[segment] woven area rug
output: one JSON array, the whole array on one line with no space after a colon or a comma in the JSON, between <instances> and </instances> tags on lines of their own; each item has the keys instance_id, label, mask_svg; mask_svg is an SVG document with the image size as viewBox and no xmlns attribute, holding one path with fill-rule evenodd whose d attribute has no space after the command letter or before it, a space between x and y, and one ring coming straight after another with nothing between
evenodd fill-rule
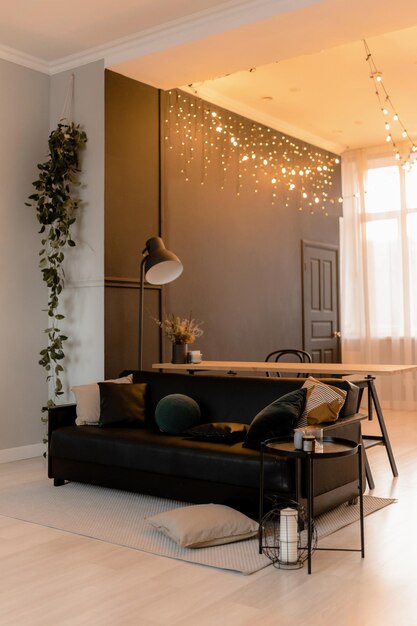
<instances>
[{"instance_id":1,"label":"woven area rug","mask_svg":"<svg viewBox=\"0 0 417 626\"><path fill-rule=\"evenodd\" d=\"M182 548L149 525L145 518L167 510L191 505L182 502L72 482L55 488L49 480L42 481L0 489L0 515L10 517L150 553L208 566L250 574L272 564L265 555L259 555L257 539L253 539L214 547L195 549ZM359 519L359 505L343 505L315 519L319 539L324 537ZM392 503L393 499L364 496L365 516Z\"/></svg>"}]
</instances>

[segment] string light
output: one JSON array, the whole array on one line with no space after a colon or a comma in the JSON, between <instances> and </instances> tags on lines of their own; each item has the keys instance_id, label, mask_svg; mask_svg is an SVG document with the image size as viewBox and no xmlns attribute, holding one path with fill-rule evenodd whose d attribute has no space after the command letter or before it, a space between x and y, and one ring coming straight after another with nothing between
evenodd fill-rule
<instances>
[{"instance_id":1,"label":"string light","mask_svg":"<svg viewBox=\"0 0 417 626\"><path fill-rule=\"evenodd\" d=\"M366 40L363 40L366 54L366 61L368 62L370 70L370 76L373 81L376 95L380 106L381 111L384 116L388 116L392 111L392 118L400 132L403 139L407 139L409 144L409 152L407 157L402 156L393 136L393 132L389 132L386 136L386 142L391 142L395 158L405 169L409 169L414 163L413 153L417 152L417 147L409 135L397 112L387 91L384 85L382 74L377 68ZM391 131L391 124L385 120L384 125L386 131Z\"/></svg>"},{"instance_id":2,"label":"string light","mask_svg":"<svg viewBox=\"0 0 417 626\"><path fill-rule=\"evenodd\" d=\"M181 173L187 182L192 179L191 174L199 167L199 183L203 186L211 170L220 174L219 188L224 189L228 178L233 175L236 195L240 196L245 184L256 194L270 188L271 204L279 203L284 206L296 205L299 210L307 207L313 214L315 209L320 209L320 214L328 215L331 206L338 202L338 196L333 196L332 191L336 166L340 164L340 159L333 154L292 138L279 132L215 106L193 95L177 90L168 91L166 123L164 136L170 150L178 144L181 160ZM201 150L196 149L200 142Z\"/></svg>"}]
</instances>

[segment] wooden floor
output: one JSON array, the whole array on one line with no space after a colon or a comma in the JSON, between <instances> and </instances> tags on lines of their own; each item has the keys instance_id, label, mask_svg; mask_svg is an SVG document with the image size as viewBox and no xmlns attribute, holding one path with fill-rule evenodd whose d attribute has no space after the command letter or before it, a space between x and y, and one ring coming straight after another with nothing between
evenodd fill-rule
<instances>
[{"instance_id":1,"label":"wooden floor","mask_svg":"<svg viewBox=\"0 0 417 626\"><path fill-rule=\"evenodd\" d=\"M269 567L253 575L245 576L168 559L0 516L0 626L81 626L154 626L158 625L205 626L261 625L266 626L385 626L413 626L417 620L417 413L386 414L400 476L393 480L385 450L382 446L370 449L369 456L376 484L375 495L396 497L398 502L365 519L366 557L363 561L357 552L317 552L313 558L313 574L308 576L306 570L286 571ZM0 465L0 486L32 481L44 475L46 468L44 459L33 459ZM321 545L329 547L350 547L358 545L358 525L354 524L322 541Z\"/></svg>"}]
</instances>

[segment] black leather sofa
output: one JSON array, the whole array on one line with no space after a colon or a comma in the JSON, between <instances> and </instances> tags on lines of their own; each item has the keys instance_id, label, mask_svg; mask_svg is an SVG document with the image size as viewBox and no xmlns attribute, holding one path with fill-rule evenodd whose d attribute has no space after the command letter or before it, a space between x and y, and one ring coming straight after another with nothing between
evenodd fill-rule
<instances>
[{"instance_id":1,"label":"black leather sofa","mask_svg":"<svg viewBox=\"0 0 417 626\"><path fill-rule=\"evenodd\" d=\"M238 422L248 424L261 409L279 397L302 386L304 379L175 374L133 371L133 383L147 382L146 402L147 426L143 428L75 426L76 404L52 407L49 411L49 427L48 474L56 486L62 485L67 481L75 481L145 493L197 503L213 502L226 504L247 512L256 512L259 499L259 452L242 447L242 443L226 444L192 440L186 437L162 434L156 427L153 418L157 402L168 394L179 393L191 396L200 405L202 422ZM355 456L337 459L326 459L316 464L314 486L316 513L326 510L358 496L357 463ZM302 501L304 496L303 477L297 483L294 461L267 457L265 467L265 489L285 497ZM358 388L340 379L322 379L346 390L348 394L338 422L327 427L327 435L361 440L360 418L356 413L358 398Z\"/></svg>"}]
</instances>

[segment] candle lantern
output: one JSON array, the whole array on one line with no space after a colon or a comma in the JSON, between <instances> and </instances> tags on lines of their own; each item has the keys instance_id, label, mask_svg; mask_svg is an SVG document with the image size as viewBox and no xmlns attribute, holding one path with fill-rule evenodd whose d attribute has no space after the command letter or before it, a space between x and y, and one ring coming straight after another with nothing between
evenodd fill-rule
<instances>
[{"instance_id":1,"label":"candle lantern","mask_svg":"<svg viewBox=\"0 0 417 626\"><path fill-rule=\"evenodd\" d=\"M301 568L308 555L308 543L307 514L303 506L291 500L280 501L277 497L272 508L261 520L263 541L262 551L272 562L275 567L282 569L294 569ZM317 531L312 520L312 552L317 547Z\"/></svg>"}]
</instances>

